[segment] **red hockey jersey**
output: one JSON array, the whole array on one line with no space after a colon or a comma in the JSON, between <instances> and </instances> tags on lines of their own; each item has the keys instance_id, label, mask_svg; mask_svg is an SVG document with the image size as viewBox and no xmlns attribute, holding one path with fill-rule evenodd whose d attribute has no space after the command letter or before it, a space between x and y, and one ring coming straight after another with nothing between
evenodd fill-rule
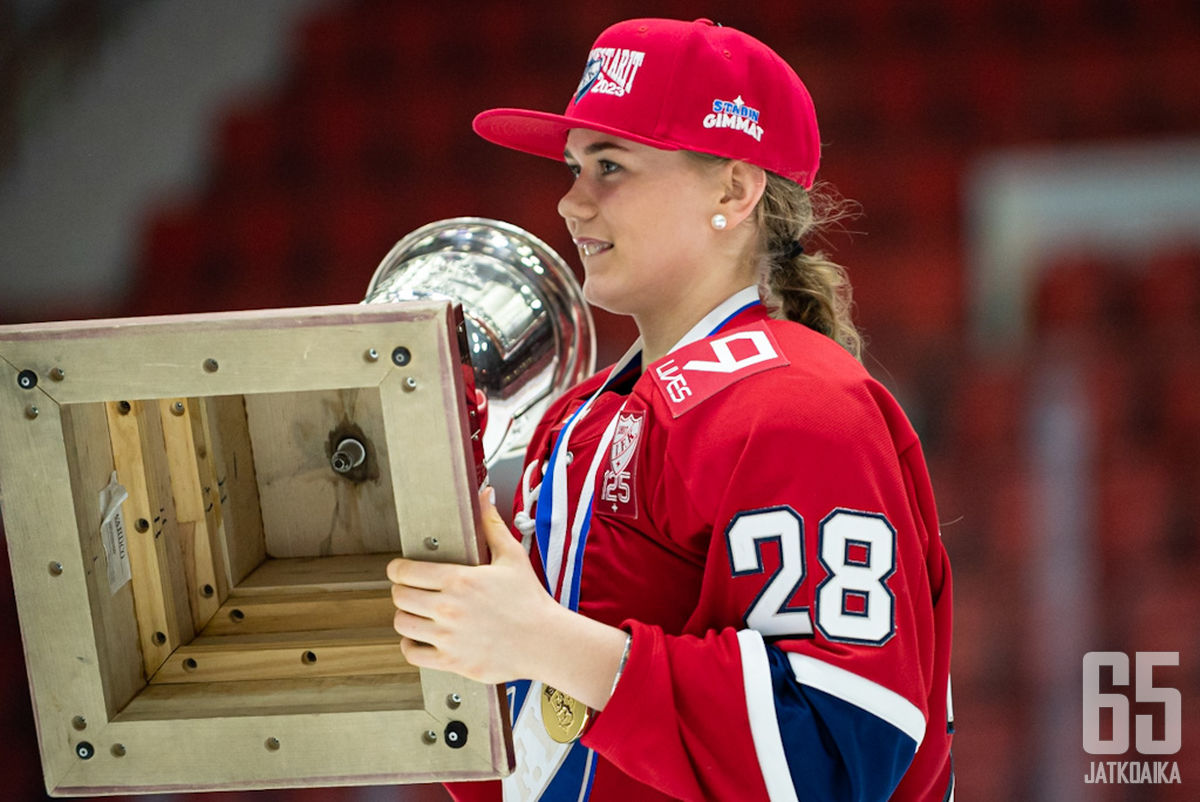
<instances>
[{"instance_id":1,"label":"red hockey jersey","mask_svg":"<svg viewBox=\"0 0 1200 802\"><path fill-rule=\"evenodd\" d=\"M942 800L952 797L949 700L951 579L927 471L916 433L892 396L834 341L796 323L771 320L750 289L731 298L705 320L719 320L717 332L679 347L638 374L637 363L593 399L570 433L565 470L567 499L579 499L590 476L594 498L578 565L578 611L633 633L629 661L612 697L583 738L575 777L546 789L541 799L644 800ZM541 476L566 421L606 382L606 370L569 392L548 410L527 451L528 476ZM500 782L449 785L458 800L499 800ZM514 509L536 508L519 490Z\"/></svg>"}]
</instances>

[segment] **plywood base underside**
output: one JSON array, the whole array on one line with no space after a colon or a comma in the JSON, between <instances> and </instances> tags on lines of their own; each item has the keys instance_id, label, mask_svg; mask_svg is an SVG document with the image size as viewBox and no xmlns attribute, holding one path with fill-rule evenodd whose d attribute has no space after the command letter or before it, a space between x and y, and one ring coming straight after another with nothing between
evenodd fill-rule
<instances>
[{"instance_id":1,"label":"plywood base underside","mask_svg":"<svg viewBox=\"0 0 1200 802\"><path fill-rule=\"evenodd\" d=\"M407 665L391 626L392 607L384 567L395 556L473 564L482 559L455 309L446 303L409 303L0 327L0 491L47 789L54 795L394 783L499 777L512 769L511 745L503 690ZM348 472L331 468L331 455L348 437L364 446L365 457ZM118 486L127 496L105 529L105 492Z\"/></svg>"}]
</instances>

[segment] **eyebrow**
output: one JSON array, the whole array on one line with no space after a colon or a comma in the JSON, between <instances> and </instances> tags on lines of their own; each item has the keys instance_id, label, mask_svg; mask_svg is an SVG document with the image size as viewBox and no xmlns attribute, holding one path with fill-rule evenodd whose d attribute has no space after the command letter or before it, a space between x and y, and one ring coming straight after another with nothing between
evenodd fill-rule
<instances>
[{"instance_id":1,"label":"eyebrow","mask_svg":"<svg viewBox=\"0 0 1200 802\"><path fill-rule=\"evenodd\" d=\"M591 144L585 147L583 151L583 155L591 155L605 150L612 149L628 152L628 149L614 142L602 140ZM564 158L571 158L570 150L564 149Z\"/></svg>"}]
</instances>

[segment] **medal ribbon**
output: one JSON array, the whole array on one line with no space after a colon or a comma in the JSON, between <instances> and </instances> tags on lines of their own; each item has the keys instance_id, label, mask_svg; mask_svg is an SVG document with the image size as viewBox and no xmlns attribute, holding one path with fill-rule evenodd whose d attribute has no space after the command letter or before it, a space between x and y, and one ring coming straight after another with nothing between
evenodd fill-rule
<instances>
[{"instance_id":1,"label":"medal ribbon","mask_svg":"<svg viewBox=\"0 0 1200 802\"><path fill-rule=\"evenodd\" d=\"M578 609L584 549L590 525L597 473L610 447L624 402L606 426L591 462L568 529L569 508L567 470L570 437L598 397L641 364L642 344L640 338L617 362L600 388L571 416L557 438L548 461L545 479L540 488L536 513L536 536L547 589L559 603L574 611ZM536 800L582 802L588 798L595 767L594 753L577 741L561 745L550 737L540 719L540 699L543 683L523 680L510 685L513 696L513 738L518 760L515 772L503 781L505 802ZM670 351L720 332L739 313L759 303L757 288L752 285L734 294L698 322Z\"/></svg>"}]
</instances>

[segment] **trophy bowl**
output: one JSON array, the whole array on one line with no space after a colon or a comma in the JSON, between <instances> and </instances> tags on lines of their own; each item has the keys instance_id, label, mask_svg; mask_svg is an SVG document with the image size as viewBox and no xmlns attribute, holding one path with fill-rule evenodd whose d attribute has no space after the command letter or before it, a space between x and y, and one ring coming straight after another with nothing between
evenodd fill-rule
<instances>
[{"instance_id":1,"label":"trophy bowl","mask_svg":"<svg viewBox=\"0 0 1200 802\"><path fill-rule=\"evenodd\" d=\"M467 353L474 370L476 386L487 398L487 425L483 435L484 461L489 467L523 452L542 413L557 396L594 372L596 347L593 321L577 280L562 258L544 242L515 225L487 218L461 217L432 222L404 236L382 260L368 286L364 303L386 303L416 300L449 300L461 304L465 320Z\"/></svg>"}]
</instances>

